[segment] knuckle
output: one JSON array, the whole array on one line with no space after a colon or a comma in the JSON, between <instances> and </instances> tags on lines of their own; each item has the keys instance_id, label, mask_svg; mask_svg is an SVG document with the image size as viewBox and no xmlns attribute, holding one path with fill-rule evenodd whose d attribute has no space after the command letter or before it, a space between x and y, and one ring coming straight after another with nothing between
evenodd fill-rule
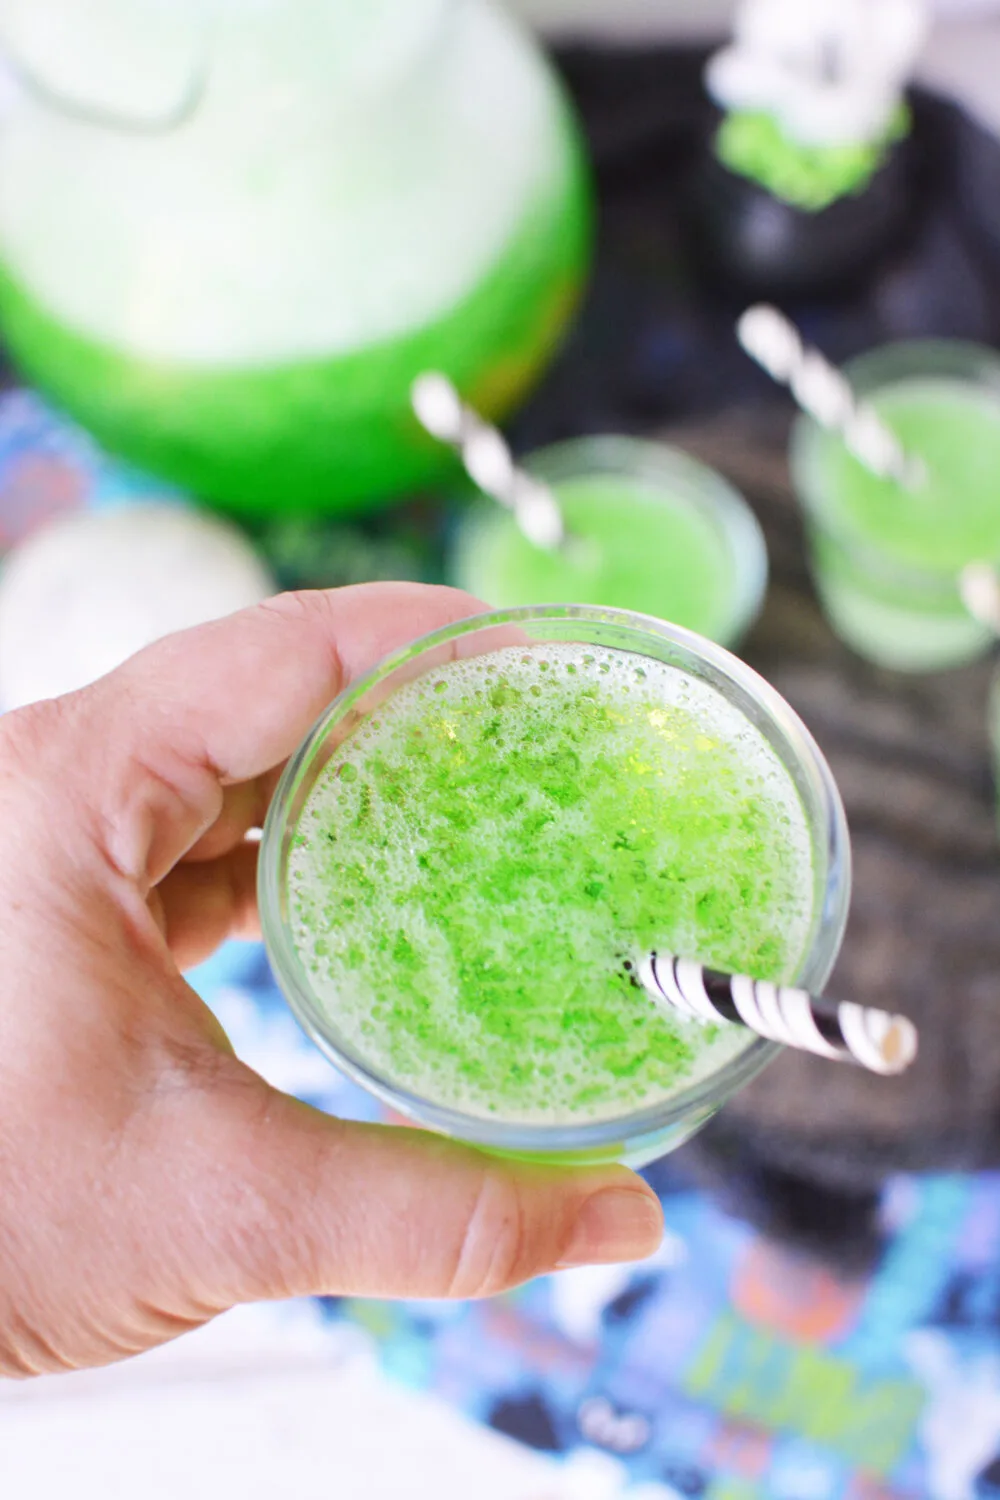
<instances>
[{"instance_id":1,"label":"knuckle","mask_svg":"<svg viewBox=\"0 0 1000 1500\"><path fill-rule=\"evenodd\" d=\"M282 593L264 601L256 607L263 613L272 614L297 624L302 622L311 623L324 614L325 603L323 595L317 591L302 590Z\"/></svg>"},{"instance_id":2,"label":"knuckle","mask_svg":"<svg viewBox=\"0 0 1000 1500\"><path fill-rule=\"evenodd\" d=\"M528 1279L538 1269L534 1263L528 1217L522 1193L515 1179L502 1171L487 1169L469 1219L448 1294L457 1298L476 1298L487 1297L511 1288Z\"/></svg>"},{"instance_id":3,"label":"knuckle","mask_svg":"<svg viewBox=\"0 0 1000 1500\"><path fill-rule=\"evenodd\" d=\"M337 641L329 591L320 590L305 590L279 594L254 607L264 615L276 616L303 636L321 642L321 648L327 659L326 664L331 681L341 685L347 682L349 675Z\"/></svg>"},{"instance_id":4,"label":"knuckle","mask_svg":"<svg viewBox=\"0 0 1000 1500\"><path fill-rule=\"evenodd\" d=\"M296 1152L295 1173L288 1171L279 1147L270 1145L270 1138L281 1134L287 1103L249 1069L221 1050L197 1047L191 1051L179 1048L168 1075L161 1080L153 1127L174 1130L181 1119L192 1136L180 1232L186 1266L207 1294L202 1316L242 1302L289 1297L318 1289L313 1258L327 1248L309 1221L309 1207L321 1200L321 1180L304 1151Z\"/></svg>"},{"instance_id":5,"label":"knuckle","mask_svg":"<svg viewBox=\"0 0 1000 1500\"><path fill-rule=\"evenodd\" d=\"M196 1018L200 1024L192 1026L188 1016L177 1016L178 1024L166 1026L159 1037L155 1076L149 1086L146 1101L146 1108L156 1110L162 1105L178 1106L187 1111L195 1111L217 1128L242 1111L246 1100L254 1099L263 1088L261 1078L236 1062L231 1045L222 1027L211 1014L200 1012Z\"/></svg>"},{"instance_id":6,"label":"knuckle","mask_svg":"<svg viewBox=\"0 0 1000 1500\"><path fill-rule=\"evenodd\" d=\"M41 1364L29 1357L26 1352L11 1337L0 1338L0 1379L9 1380L28 1380L47 1373L56 1373L49 1369L47 1365Z\"/></svg>"},{"instance_id":7,"label":"knuckle","mask_svg":"<svg viewBox=\"0 0 1000 1500\"><path fill-rule=\"evenodd\" d=\"M8 1309L0 1322L0 1378L24 1380L47 1374L67 1372L79 1366L43 1330L41 1326L14 1309Z\"/></svg>"},{"instance_id":8,"label":"knuckle","mask_svg":"<svg viewBox=\"0 0 1000 1500\"><path fill-rule=\"evenodd\" d=\"M60 740L72 709L70 699L53 699L32 704L5 714L0 721L0 768L3 773L34 778L52 750L52 746Z\"/></svg>"}]
</instances>

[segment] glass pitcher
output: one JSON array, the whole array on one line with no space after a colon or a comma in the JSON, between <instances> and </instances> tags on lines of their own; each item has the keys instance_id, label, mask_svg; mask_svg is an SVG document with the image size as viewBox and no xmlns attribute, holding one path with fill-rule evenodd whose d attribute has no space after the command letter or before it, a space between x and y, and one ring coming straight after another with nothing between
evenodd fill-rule
<instances>
[{"instance_id":1,"label":"glass pitcher","mask_svg":"<svg viewBox=\"0 0 1000 1500\"><path fill-rule=\"evenodd\" d=\"M445 370L481 411L498 420L517 403L553 353L582 287L589 246L589 187L573 119L545 61L515 21L488 0L87 0L0 0L0 41L11 67L0 138L0 330L24 372L108 447L225 509L246 517L364 510L431 479L447 460L411 417L408 395L413 376L428 366Z\"/></svg>"}]
</instances>

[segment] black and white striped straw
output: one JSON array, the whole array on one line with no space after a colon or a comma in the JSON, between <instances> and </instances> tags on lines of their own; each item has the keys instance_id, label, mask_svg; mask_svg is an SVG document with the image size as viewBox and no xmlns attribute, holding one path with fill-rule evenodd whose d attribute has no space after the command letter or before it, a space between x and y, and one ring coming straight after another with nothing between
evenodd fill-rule
<instances>
[{"instance_id":1,"label":"black and white striped straw","mask_svg":"<svg viewBox=\"0 0 1000 1500\"><path fill-rule=\"evenodd\" d=\"M566 533L562 514L556 498L546 485L516 465L508 445L501 432L485 421L461 399L452 382L442 373L425 372L412 384L411 401L415 414L426 431L458 452L468 475L483 492L511 511L520 530L535 546L554 551L564 542Z\"/></svg>"},{"instance_id":2,"label":"black and white striped straw","mask_svg":"<svg viewBox=\"0 0 1000 1500\"><path fill-rule=\"evenodd\" d=\"M650 953L633 969L641 986L655 1004L704 1023L735 1023L767 1039L829 1059L851 1062L877 1074L892 1075L904 1072L918 1055L918 1031L908 1018L844 1001L836 1002L813 996L801 989L725 974L689 960L662 953Z\"/></svg>"}]
</instances>

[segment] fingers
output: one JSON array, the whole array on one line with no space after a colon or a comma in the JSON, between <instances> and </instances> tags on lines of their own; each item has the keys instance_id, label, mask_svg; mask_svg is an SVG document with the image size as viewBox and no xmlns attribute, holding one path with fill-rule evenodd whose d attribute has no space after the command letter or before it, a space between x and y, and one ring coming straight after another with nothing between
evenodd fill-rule
<instances>
[{"instance_id":1,"label":"fingers","mask_svg":"<svg viewBox=\"0 0 1000 1500\"><path fill-rule=\"evenodd\" d=\"M272 771L249 782L224 787L221 811L215 823L190 849L184 858L194 861L213 861L241 844L251 829L262 829L268 807L279 779L282 767L278 766Z\"/></svg>"},{"instance_id":2,"label":"fingers","mask_svg":"<svg viewBox=\"0 0 1000 1500\"><path fill-rule=\"evenodd\" d=\"M458 591L412 584L373 584L323 592L285 595L222 620L165 638L74 698L75 754L72 773L79 799L93 806L95 829L113 865L129 878L152 884L206 835L224 810L223 785L253 781L287 759L318 715L344 686L395 647L481 609L477 603Z\"/></svg>"},{"instance_id":3,"label":"fingers","mask_svg":"<svg viewBox=\"0 0 1000 1500\"><path fill-rule=\"evenodd\" d=\"M178 967L185 970L205 960L228 938L258 938L260 934L256 900L257 844L241 843L222 856L209 862L184 862L175 867L156 888L160 924Z\"/></svg>"},{"instance_id":4,"label":"fingers","mask_svg":"<svg viewBox=\"0 0 1000 1500\"><path fill-rule=\"evenodd\" d=\"M572 1170L528 1166L488 1156L416 1130L350 1124L325 1117L255 1082L210 1136L211 1177L200 1179L203 1264L207 1267L206 1295L220 1304L310 1294L442 1297L477 1297L499 1292L559 1266L640 1259L655 1251L663 1234L660 1203L639 1177L619 1166Z\"/></svg>"}]
</instances>

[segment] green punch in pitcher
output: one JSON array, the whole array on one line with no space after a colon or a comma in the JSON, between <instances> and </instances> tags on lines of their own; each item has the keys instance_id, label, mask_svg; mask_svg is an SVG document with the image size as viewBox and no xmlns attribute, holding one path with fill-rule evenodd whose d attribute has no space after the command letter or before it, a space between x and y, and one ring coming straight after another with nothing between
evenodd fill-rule
<instances>
[{"instance_id":1,"label":"green punch in pitcher","mask_svg":"<svg viewBox=\"0 0 1000 1500\"><path fill-rule=\"evenodd\" d=\"M444 369L485 414L500 418L517 403L553 353L582 286L589 243L589 198L575 126L563 96L536 47L500 7L478 0L126 0L0 0L0 38L12 84L0 128L0 330L25 373L110 448L226 509L245 515L362 511L430 479L449 460L419 429L408 408L409 386L420 369Z\"/></svg>"}]
</instances>

